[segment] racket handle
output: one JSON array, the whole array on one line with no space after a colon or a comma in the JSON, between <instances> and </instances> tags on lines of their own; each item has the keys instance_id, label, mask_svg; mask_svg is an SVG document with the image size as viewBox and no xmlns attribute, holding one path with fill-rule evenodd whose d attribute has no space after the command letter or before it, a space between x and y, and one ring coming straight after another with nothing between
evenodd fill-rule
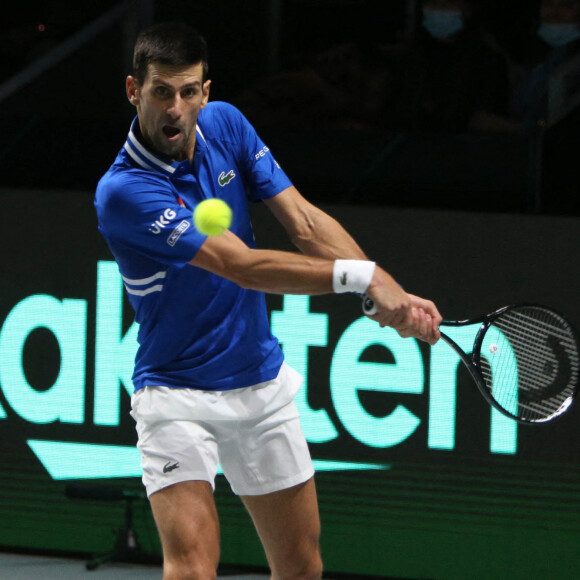
<instances>
[{"instance_id":1,"label":"racket handle","mask_svg":"<svg viewBox=\"0 0 580 580\"><path fill-rule=\"evenodd\" d=\"M362 301L362 306L364 314L371 316L377 313L377 309L375 305L373 300L365 294L361 295Z\"/></svg>"}]
</instances>

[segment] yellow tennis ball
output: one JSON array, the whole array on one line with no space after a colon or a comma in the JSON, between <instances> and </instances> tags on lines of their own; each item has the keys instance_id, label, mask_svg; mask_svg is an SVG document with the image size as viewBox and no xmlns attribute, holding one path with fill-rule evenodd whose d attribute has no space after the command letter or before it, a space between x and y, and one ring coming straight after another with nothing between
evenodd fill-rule
<instances>
[{"instance_id":1,"label":"yellow tennis ball","mask_svg":"<svg viewBox=\"0 0 580 580\"><path fill-rule=\"evenodd\" d=\"M201 233L208 236L216 236L220 234L225 230L229 228L232 222L232 211L228 204L221 199L215 198L211 198L200 202L196 207L193 214L193 219L196 229Z\"/></svg>"}]
</instances>

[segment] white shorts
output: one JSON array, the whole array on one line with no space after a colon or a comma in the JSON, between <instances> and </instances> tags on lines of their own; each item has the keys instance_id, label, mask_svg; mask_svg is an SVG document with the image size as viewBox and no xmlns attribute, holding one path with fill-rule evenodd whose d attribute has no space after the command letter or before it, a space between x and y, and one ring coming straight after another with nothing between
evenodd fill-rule
<instances>
[{"instance_id":1,"label":"white shorts","mask_svg":"<svg viewBox=\"0 0 580 580\"><path fill-rule=\"evenodd\" d=\"M205 391L187 388L172 388L163 386L147 387L136 392L132 397L132 415L136 422L144 485L148 496L166 487L182 481L199 480L208 481L214 489L218 463L236 495L261 495L288 488L308 480L313 476L314 470L308 447L300 425L299 415L293 399L302 383L302 377L284 362L276 379L245 388L223 391Z\"/></svg>"}]
</instances>

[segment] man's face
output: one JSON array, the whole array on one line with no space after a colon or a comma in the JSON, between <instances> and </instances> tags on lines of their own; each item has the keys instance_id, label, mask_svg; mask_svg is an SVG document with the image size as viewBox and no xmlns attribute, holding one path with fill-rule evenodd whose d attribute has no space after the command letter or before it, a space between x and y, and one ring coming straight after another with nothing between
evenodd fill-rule
<instances>
[{"instance_id":1,"label":"man's face","mask_svg":"<svg viewBox=\"0 0 580 580\"><path fill-rule=\"evenodd\" d=\"M136 106L139 118L141 132L145 140L153 149L175 161L181 161L187 158L192 159L196 136L195 129L199 112L208 103L210 80L203 82L203 67L201 63L191 66L179 67L154 63L149 65L148 72L142 87L135 77L129 76L127 80L127 94L130 102Z\"/></svg>"}]
</instances>

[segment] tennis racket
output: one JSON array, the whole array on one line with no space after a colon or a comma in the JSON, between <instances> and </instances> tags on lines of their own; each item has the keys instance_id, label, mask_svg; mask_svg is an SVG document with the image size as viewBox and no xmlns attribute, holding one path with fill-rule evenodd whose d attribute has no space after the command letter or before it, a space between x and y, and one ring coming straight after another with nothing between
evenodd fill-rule
<instances>
[{"instance_id":1,"label":"tennis racket","mask_svg":"<svg viewBox=\"0 0 580 580\"><path fill-rule=\"evenodd\" d=\"M507 306L479 318L457 321L442 321L441 326L455 327L480 324L469 355L452 339L441 331L441 337L458 354L486 401L503 414L521 423L532 424L549 422L561 416L570 408L578 391L580 360L578 337L573 327L562 315L547 307L529 304ZM363 309L366 314L374 314L376 309L371 299L366 296L363 300Z\"/></svg>"}]
</instances>

